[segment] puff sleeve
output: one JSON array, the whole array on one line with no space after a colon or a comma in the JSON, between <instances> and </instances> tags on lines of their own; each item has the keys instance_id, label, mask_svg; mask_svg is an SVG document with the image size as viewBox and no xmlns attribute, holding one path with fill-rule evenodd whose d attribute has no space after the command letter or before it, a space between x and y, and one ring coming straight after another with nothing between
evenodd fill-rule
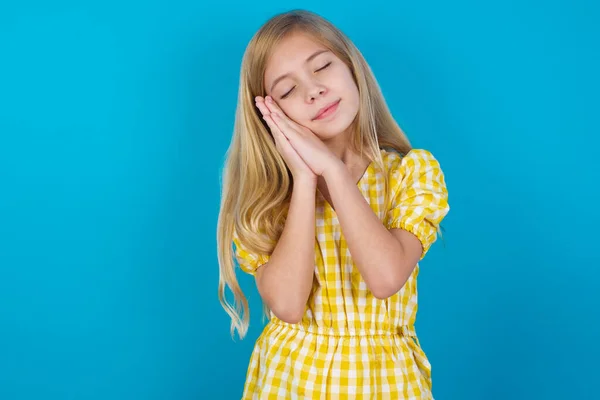
<instances>
[{"instance_id":1,"label":"puff sleeve","mask_svg":"<svg viewBox=\"0 0 600 400\"><path fill-rule=\"evenodd\" d=\"M385 216L384 225L389 229L399 228L413 233L420 241L423 248L421 260L437 238L437 234L440 223L449 211L448 196L444 175L439 163L430 152L425 150L413 149L403 157L398 156L391 162L389 171L390 207Z\"/></svg>"},{"instance_id":2,"label":"puff sleeve","mask_svg":"<svg viewBox=\"0 0 600 400\"><path fill-rule=\"evenodd\" d=\"M234 252L236 260L239 265L241 270L249 274L254 276L256 274L256 270L261 266L267 263L270 259L270 255L266 254L257 254L252 252L245 246L241 242L234 229L233 242L235 246L235 250Z\"/></svg>"}]
</instances>

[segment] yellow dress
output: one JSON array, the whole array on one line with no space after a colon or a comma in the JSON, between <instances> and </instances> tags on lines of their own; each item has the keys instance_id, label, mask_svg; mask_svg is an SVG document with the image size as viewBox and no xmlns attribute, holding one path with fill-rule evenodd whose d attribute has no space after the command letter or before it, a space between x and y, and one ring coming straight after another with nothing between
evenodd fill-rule
<instances>
[{"instance_id":1,"label":"yellow dress","mask_svg":"<svg viewBox=\"0 0 600 400\"><path fill-rule=\"evenodd\" d=\"M417 306L417 285L418 265L399 293L384 300L378 299L372 295L354 264L335 212L326 200L317 191L316 206L315 278L313 294L309 299L302 321L297 324L287 324L273 315L256 342L249 365L242 399L416 399L432 399L430 364L417 339L414 328ZM375 213L387 228L401 228L414 233L423 245L423 257L436 238L439 224L449 211L444 175L437 160L428 151L414 149L403 156L392 150L381 149L386 170L381 172L374 162L370 164L357 185ZM253 275L257 268L268 261L270 255L249 253L234 234L236 260L243 271ZM389 210L383 210L383 174L388 174L391 193Z\"/></svg>"}]
</instances>

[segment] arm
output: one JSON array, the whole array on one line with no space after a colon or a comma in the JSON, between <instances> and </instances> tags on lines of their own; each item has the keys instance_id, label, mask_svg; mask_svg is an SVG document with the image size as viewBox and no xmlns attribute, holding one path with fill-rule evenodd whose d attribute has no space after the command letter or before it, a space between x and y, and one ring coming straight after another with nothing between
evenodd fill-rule
<instances>
[{"instance_id":1,"label":"arm","mask_svg":"<svg viewBox=\"0 0 600 400\"><path fill-rule=\"evenodd\" d=\"M275 315L280 319L289 323L298 323L302 318L313 283L315 252L314 254L315 238L315 205L316 181L312 180L294 182L290 206L283 231L268 262L257 269L256 274L257 287L263 300Z\"/></svg>"},{"instance_id":2,"label":"arm","mask_svg":"<svg viewBox=\"0 0 600 400\"><path fill-rule=\"evenodd\" d=\"M410 275L419 260L422 253L422 245L415 235L401 229L388 230L373 211L366 201L344 165L340 163L335 168L331 168L324 177L337 214L339 222L353 259L367 286L374 296L381 299L387 298L400 290Z\"/></svg>"}]
</instances>

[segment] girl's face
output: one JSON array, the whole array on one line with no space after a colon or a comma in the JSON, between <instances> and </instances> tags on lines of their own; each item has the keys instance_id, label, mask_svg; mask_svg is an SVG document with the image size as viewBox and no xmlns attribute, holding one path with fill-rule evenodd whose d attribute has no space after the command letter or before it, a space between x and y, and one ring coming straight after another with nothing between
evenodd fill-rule
<instances>
[{"instance_id":1,"label":"girl's face","mask_svg":"<svg viewBox=\"0 0 600 400\"><path fill-rule=\"evenodd\" d=\"M272 97L289 118L311 130L322 140L327 140L347 131L357 115L359 104L359 93L350 69L336 56L324 46L315 42L308 34L294 33L281 41L273 51L267 63L264 78L266 94Z\"/></svg>"}]
</instances>

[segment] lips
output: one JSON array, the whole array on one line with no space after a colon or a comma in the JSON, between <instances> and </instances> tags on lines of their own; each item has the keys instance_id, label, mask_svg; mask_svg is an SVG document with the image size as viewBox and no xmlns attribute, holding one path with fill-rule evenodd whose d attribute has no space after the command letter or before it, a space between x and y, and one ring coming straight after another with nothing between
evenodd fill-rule
<instances>
[{"instance_id":1,"label":"lips","mask_svg":"<svg viewBox=\"0 0 600 400\"><path fill-rule=\"evenodd\" d=\"M324 114L327 112L333 107L337 106L341 99L339 99L335 101L331 103L330 103L319 110L315 117L314 116L313 120L317 120L318 119Z\"/></svg>"}]
</instances>

